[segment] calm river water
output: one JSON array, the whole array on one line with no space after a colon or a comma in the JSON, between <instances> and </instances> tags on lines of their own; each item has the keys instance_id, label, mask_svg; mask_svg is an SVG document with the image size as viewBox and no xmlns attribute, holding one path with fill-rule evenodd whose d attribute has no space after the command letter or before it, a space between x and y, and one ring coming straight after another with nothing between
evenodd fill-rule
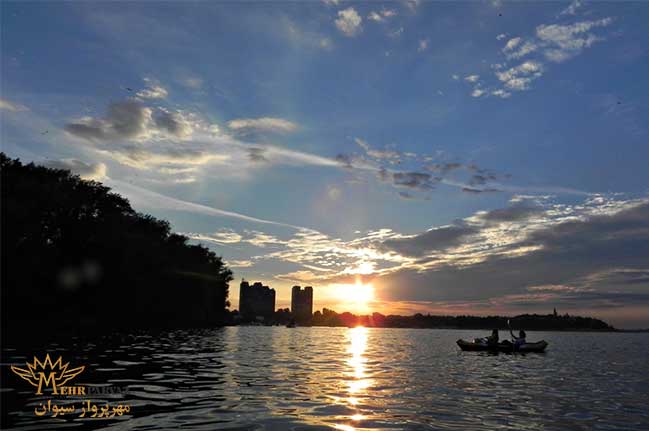
<instances>
[{"instance_id":1,"label":"calm river water","mask_svg":"<svg viewBox=\"0 0 649 431\"><path fill-rule=\"evenodd\" d=\"M25 430L77 429L136 430L178 429L199 430L375 430L649 430L649 334L528 333L528 340L546 339L550 344L547 353L521 355L460 352L454 341L487 335L487 331L337 328L231 327L212 330L173 331L155 335L144 333L103 338L92 342L72 339L60 344L43 345L37 352L11 348L3 350L2 383L2 415L5 428ZM33 395L36 389L10 371L9 364L24 366L25 362L46 352L70 362L70 367L87 365L73 383L93 388L116 388L124 392L92 397L93 403L128 404L131 410L117 419L78 418L79 414L60 417L34 417L44 398Z\"/></svg>"}]
</instances>

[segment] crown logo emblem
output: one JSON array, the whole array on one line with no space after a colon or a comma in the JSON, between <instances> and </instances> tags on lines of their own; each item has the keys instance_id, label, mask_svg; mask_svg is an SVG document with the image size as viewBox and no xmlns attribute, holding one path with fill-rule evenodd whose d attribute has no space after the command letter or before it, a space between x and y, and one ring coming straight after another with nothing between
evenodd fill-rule
<instances>
[{"instance_id":1,"label":"crown logo emblem","mask_svg":"<svg viewBox=\"0 0 649 431\"><path fill-rule=\"evenodd\" d=\"M36 395L42 395L44 388L51 387L53 395L59 395L59 387L63 387L66 383L81 373L85 368L85 366L69 369L69 362L63 363L62 357L59 357L54 363L51 359L49 354L46 354L44 361L41 361L35 356L32 363L26 362L27 368L22 368L15 366L11 366L11 370L17 375L32 385L37 388Z\"/></svg>"}]
</instances>

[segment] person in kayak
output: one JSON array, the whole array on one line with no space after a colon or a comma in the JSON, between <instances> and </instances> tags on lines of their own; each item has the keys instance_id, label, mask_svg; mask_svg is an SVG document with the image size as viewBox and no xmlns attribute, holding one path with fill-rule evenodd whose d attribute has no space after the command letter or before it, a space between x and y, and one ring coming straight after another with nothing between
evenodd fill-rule
<instances>
[{"instance_id":1,"label":"person in kayak","mask_svg":"<svg viewBox=\"0 0 649 431\"><path fill-rule=\"evenodd\" d=\"M493 329L492 334L489 336L485 338L488 346L497 346L499 342L499 334L497 329Z\"/></svg>"},{"instance_id":2,"label":"person in kayak","mask_svg":"<svg viewBox=\"0 0 649 431\"><path fill-rule=\"evenodd\" d=\"M519 337L515 336L513 332L510 327L510 332L511 336L514 341L514 348L517 349L522 345L526 343L526 335L525 331L521 329L519 332Z\"/></svg>"}]
</instances>

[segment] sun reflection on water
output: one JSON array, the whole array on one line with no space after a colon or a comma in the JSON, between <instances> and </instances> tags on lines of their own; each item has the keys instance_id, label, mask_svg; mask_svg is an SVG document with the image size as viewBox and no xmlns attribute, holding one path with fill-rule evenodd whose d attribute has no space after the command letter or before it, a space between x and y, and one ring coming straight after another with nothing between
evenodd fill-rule
<instances>
[{"instance_id":1,"label":"sun reflection on water","mask_svg":"<svg viewBox=\"0 0 649 431\"><path fill-rule=\"evenodd\" d=\"M368 336L368 329L364 327L358 327L348 330L349 344L348 352L350 356L346 361L350 368L346 373L347 381L347 391L349 395L346 400L347 405L357 410L355 414L351 415L346 418L350 421L357 423L368 418L359 408L363 401L369 394L368 389L373 385L373 380L368 376L366 352ZM346 424L335 424L334 428L346 431L355 431L356 427L348 423Z\"/></svg>"}]
</instances>

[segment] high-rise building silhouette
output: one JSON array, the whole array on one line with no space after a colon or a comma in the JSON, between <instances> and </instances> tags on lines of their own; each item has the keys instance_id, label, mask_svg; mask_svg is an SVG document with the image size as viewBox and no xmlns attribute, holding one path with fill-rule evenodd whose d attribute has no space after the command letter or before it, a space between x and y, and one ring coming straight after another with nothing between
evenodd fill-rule
<instances>
[{"instance_id":1,"label":"high-rise building silhouette","mask_svg":"<svg viewBox=\"0 0 649 431\"><path fill-rule=\"evenodd\" d=\"M252 285L243 279L240 285L239 306L239 312L243 319L250 320L256 319L262 316L266 321L272 319L275 308L275 290L264 285L260 282L256 282Z\"/></svg>"},{"instance_id":2,"label":"high-rise building silhouette","mask_svg":"<svg viewBox=\"0 0 649 431\"><path fill-rule=\"evenodd\" d=\"M292 290L291 305L291 311L295 319L298 323L307 324L311 322L313 311L313 289L311 286L307 286L302 290L300 286L293 286Z\"/></svg>"}]
</instances>

